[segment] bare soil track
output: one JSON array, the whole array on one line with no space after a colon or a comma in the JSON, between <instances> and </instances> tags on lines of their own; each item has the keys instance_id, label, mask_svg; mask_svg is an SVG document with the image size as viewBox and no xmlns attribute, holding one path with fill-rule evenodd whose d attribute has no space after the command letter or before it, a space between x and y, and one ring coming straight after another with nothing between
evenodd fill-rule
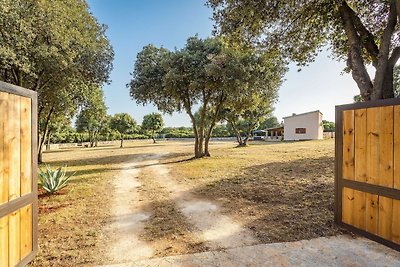
<instances>
[{"instance_id":1,"label":"bare soil track","mask_svg":"<svg viewBox=\"0 0 400 267\"><path fill-rule=\"evenodd\" d=\"M192 160L192 142L161 142L154 145L145 141L125 143L126 147L121 149L116 146L93 148L77 148L44 153L44 159L54 167L67 164L70 172L78 171L70 185L59 194L41 197L39 201L40 207L39 236L40 252L32 266L68 266L124 263L177 255L226 250L266 243L283 242L337 235L344 232L333 224L334 178L334 140L288 143L275 143L255 142L248 147L236 148L234 142L214 142L211 147L212 158Z\"/></svg>"}]
</instances>

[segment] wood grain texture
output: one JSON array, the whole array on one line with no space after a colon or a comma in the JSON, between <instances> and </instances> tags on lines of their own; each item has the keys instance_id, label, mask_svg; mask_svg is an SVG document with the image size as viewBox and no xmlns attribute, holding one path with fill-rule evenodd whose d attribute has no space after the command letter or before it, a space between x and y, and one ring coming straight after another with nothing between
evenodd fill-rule
<instances>
[{"instance_id":1,"label":"wood grain texture","mask_svg":"<svg viewBox=\"0 0 400 267\"><path fill-rule=\"evenodd\" d=\"M368 108L367 111L367 153L367 177L366 182L373 184L379 184L379 170L380 162L379 164L380 148L380 118L381 120L380 112L381 108L377 107L378 108Z\"/></svg>"},{"instance_id":2,"label":"wood grain texture","mask_svg":"<svg viewBox=\"0 0 400 267\"><path fill-rule=\"evenodd\" d=\"M21 151L20 155L21 163L21 196L31 192L32 190L32 162L31 164L32 159L31 126L31 99L23 97L21 97L21 125L20 129L21 143Z\"/></svg>"},{"instance_id":3,"label":"wood grain texture","mask_svg":"<svg viewBox=\"0 0 400 267\"><path fill-rule=\"evenodd\" d=\"M366 225L365 230L373 234L377 234L378 232L378 228L379 210L378 195L374 195L372 194L366 193Z\"/></svg>"},{"instance_id":4,"label":"wood grain texture","mask_svg":"<svg viewBox=\"0 0 400 267\"><path fill-rule=\"evenodd\" d=\"M360 229L365 230L366 228L366 219L367 221L366 214L366 193L361 191L355 190L354 191L354 195L353 193L354 201L352 213L353 217L353 226L354 226Z\"/></svg>"},{"instance_id":5,"label":"wood grain texture","mask_svg":"<svg viewBox=\"0 0 400 267\"><path fill-rule=\"evenodd\" d=\"M17 210L9 215L9 264L10 266L14 266L18 263L19 263L21 258L20 235L20 210Z\"/></svg>"},{"instance_id":6,"label":"wood grain texture","mask_svg":"<svg viewBox=\"0 0 400 267\"><path fill-rule=\"evenodd\" d=\"M0 266L8 266L9 252L8 243L9 245L9 218L10 217L7 216L0 218Z\"/></svg>"},{"instance_id":7,"label":"wood grain texture","mask_svg":"<svg viewBox=\"0 0 400 267\"><path fill-rule=\"evenodd\" d=\"M354 180L354 110L348 110L343 112L343 171L343 179Z\"/></svg>"},{"instance_id":8,"label":"wood grain texture","mask_svg":"<svg viewBox=\"0 0 400 267\"><path fill-rule=\"evenodd\" d=\"M21 209L21 260L32 252L32 205L29 205Z\"/></svg>"},{"instance_id":9,"label":"wood grain texture","mask_svg":"<svg viewBox=\"0 0 400 267\"><path fill-rule=\"evenodd\" d=\"M400 200L393 200L393 208L392 227L391 240L396 243L399 244L400 244Z\"/></svg>"},{"instance_id":10,"label":"wood grain texture","mask_svg":"<svg viewBox=\"0 0 400 267\"><path fill-rule=\"evenodd\" d=\"M8 153L9 147L8 142L9 138L8 123L7 124L8 118L8 94L6 93L0 92L0 204L8 202L9 188L9 177L8 179L9 171L9 160L8 156L9 152Z\"/></svg>"},{"instance_id":11,"label":"wood grain texture","mask_svg":"<svg viewBox=\"0 0 400 267\"><path fill-rule=\"evenodd\" d=\"M9 127L8 131L10 135L7 141L9 145L8 156L11 163L9 171L9 201L16 199L20 196L20 142L20 97L13 95L9 95L9 117L8 119Z\"/></svg>"},{"instance_id":12,"label":"wood grain texture","mask_svg":"<svg viewBox=\"0 0 400 267\"><path fill-rule=\"evenodd\" d=\"M400 105L394 107L394 162L394 188L399 189L400 189Z\"/></svg>"},{"instance_id":13,"label":"wood grain texture","mask_svg":"<svg viewBox=\"0 0 400 267\"><path fill-rule=\"evenodd\" d=\"M355 181L365 182L367 179L366 165L367 165L366 151L367 143L367 109L356 109L355 112L355 140L354 138L355 146Z\"/></svg>"},{"instance_id":14,"label":"wood grain texture","mask_svg":"<svg viewBox=\"0 0 400 267\"><path fill-rule=\"evenodd\" d=\"M383 196L379 196L379 210L378 231L378 235L388 240L392 240L392 230L393 208L393 199L384 197Z\"/></svg>"},{"instance_id":15,"label":"wood grain texture","mask_svg":"<svg viewBox=\"0 0 400 267\"><path fill-rule=\"evenodd\" d=\"M379 180L378 184L382 186L393 188L393 125L393 119L394 115L393 112L394 110L392 105L387 107L380 107L380 125L379 148Z\"/></svg>"},{"instance_id":16,"label":"wood grain texture","mask_svg":"<svg viewBox=\"0 0 400 267\"><path fill-rule=\"evenodd\" d=\"M354 190L349 188L344 187L343 189L342 198L342 220L343 222L348 224L353 225L353 219L354 199Z\"/></svg>"}]
</instances>

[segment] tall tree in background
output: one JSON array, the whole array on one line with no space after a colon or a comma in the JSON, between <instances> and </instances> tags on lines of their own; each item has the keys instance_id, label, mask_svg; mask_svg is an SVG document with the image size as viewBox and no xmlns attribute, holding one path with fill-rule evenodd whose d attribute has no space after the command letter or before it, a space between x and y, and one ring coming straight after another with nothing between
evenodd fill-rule
<instances>
[{"instance_id":1,"label":"tall tree in background","mask_svg":"<svg viewBox=\"0 0 400 267\"><path fill-rule=\"evenodd\" d=\"M198 37L190 37L183 49L171 52L163 48L157 48L152 45L148 45L138 54L132 80L128 85L132 97L140 104L154 103L160 111L168 113L184 110L190 117L195 137L195 157L198 158L210 155L208 147L212 132L220 117L220 113L224 106L231 98L251 95L254 89L258 90L263 87L257 87L265 77L272 77L276 69L280 69L281 61L273 59L275 55L265 56L261 53L251 49L245 50L239 50L228 47L218 38L199 39ZM195 118L193 109L196 105L200 106L199 119ZM209 118L209 128L205 126Z\"/></svg>"},{"instance_id":2,"label":"tall tree in background","mask_svg":"<svg viewBox=\"0 0 400 267\"><path fill-rule=\"evenodd\" d=\"M398 17L400 17L400 0L380 1L357 0L289 1L260 1L238 0L208 0L209 5L214 8L214 18L217 24L216 31L239 45L257 45L268 48L279 48L287 58L294 61L303 66L313 61L318 53L325 46L329 44L335 57L340 60L346 60L347 67L360 90L360 94L365 101L394 97L393 80L393 69L400 56L400 46ZM375 69L374 79L367 73L367 67L370 63Z\"/></svg>"},{"instance_id":3,"label":"tall tree in background","mask_svg":"<svg viewBox=\"0 0 400 267\"><path fill-rule=\"evenodd\" d=\"M232 105L224 110L224 118L229 124L236 136L239 146L247 146L249 138L251 137L253 131L259 127L261 122L266 118L264 117L271 115L273 110L273 105L276 99L276 95L262 95L258 94L254 94L253 97L237 102ZM249 103L245 104L244 105L244 101ZM280 82L277 85L279 86Z\"/></svg>"},{"instance_id":4,"label":"tall tree in background","mask_svg":"<svg viewBox=\"0 0 400 267\"><path fill-rule=\"evenodd\" d=\"M161 114L157 113L150 113L152 114L145 115L143 118L142 125L141 127L143 131L150 133L151 136L153 140L153 143L156 143L155 134L161 132L164 126L163 118Z\"/></svg>"},{"instance_id":5,"label":"tall tree in background","mask_svg":"<svg viewBox=\"0 0 400 267\"><path fill-rule=\"evenodd\" d=\"M127 113L119 113L114 115L111 119L110 123L111 129L113 129L117 131L120 135L120 141L121 139L120 148L124 147L123 146L123 143L125 135L130 133L134 133L136 131L138 126L135 120Z\"/></svg>"},{"instance_id":6,"label":"tall tree in background","mask_svg":"<svg viewBox=\"0 0 400 267\"><path fill-rule=\"evenodd\" d=\"M281 126L281 125L278 120L277 117L269 115L265 119L265 116L263 122L262 120L259 127L258 128L258 129L263 130L270 128L273 128Z\"/></svg>"},{"instance_id":7,"label":"tall tree in background","mask_svg":"<svg viewBox=\"0 0 400 267\"><path fill-rule=\"evenodd\" d=\"M109 74L112 68L113 51L109 42L105 35L106 26L99 24L94 16L90 13L86 1L72 1L0 0L0 80L27 88L38 92L38 108L40 125L39 138L39 153L48 133L48 125L52 120L57 121L59 116L64 116L64 112L73 116L79 108L91 95L92 87L98 87L108 81Z\"/></svg>"},{"instance_id":8,"label":"tall tree in background","mask_svg":"<svg viewBox=\"0 0 400 267\"><path fill-rule=\"evenodd\" d=\"M76 120L76 128L78 132L87 132L89 135L89 139L90 147L97 146L98 138L100 133L105 126L106 128L107 118L107 109L104 102L103 92L101 88L96 88L98 89L92 92L92 96L85 104L78 114Z\"/></svg>"}]
</instances>

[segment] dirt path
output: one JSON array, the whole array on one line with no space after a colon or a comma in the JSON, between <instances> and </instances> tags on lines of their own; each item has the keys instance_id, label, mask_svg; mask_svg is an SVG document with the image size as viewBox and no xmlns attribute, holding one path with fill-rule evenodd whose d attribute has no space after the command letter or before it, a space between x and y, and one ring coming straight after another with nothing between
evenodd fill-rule
<instances>
[{"instance_id":1,"label":"dirt path","mask_svg":"<svg viewBox=\"0 0 400 267\"><path fill-rule=\"evenodd\" d=\"M139 191L141 186L140 179L141 171L148 170L153 174L153 179L160 187L169 192L169 198L182 213L187 221L194 225L196 229L193 234L209 248L213 250L239 247L256 244L257 242L249 230L243 228L239 223L220 213L218 205L206 199L200 199L195 197L185 185L177 183L174 178L170 176L168 168L159 162L160 158L166 155L165 153L159 153L150 155L145 157L133 159L123 165L123 168L115 178L113 183L115 188L111 223L107 229L108 234L112 240L110 243L108 257L111 263L115 263L134 262L147 259L154 257L154 249L146 242L141 240L140 236L144 233L147 221L153 213L144 207L149 204L140 200Z\"/></svg>"},{"instance_id":2,"label":"dirt path","mask_svg":"<svg viewBox=\"0 0 400 267\"><path fill-rule=\"evenodd\" d=\"M170 193L170 198L173 199L176 205L185 216L187 220L198 229L194 233L199 239L204 240L206 245L213 250L220 249L240 247L256 244L257 240L253 237L251 232L247 229L243 228L240 224L229 217L221 214L218 205L206 199L200 199L195 197L185 185L176 182L169 174L168 168L164 165L159 163L159 159L162 155L158 153L154 158L149 167L154 174L154 179Z\"/></svg>"},{"instance_id":3,"label":"dirt path","mask_svg":"<svg viewBox=\"0 0 400 267\"><path fill-rule=\"evenodd\" d=\"M139 239L139 235L143 230L146 221L151 214L142 212L138 199L138 189L141 185L137 179L141 172L136 167L137 163L136 160L132 162L124 164L123 168L114 180L115 195L112 207L112 214L113 218L111 223L107 230L108 234L112 237L112 241L109 247L109 253L108 258L113 262L129 262L151 258L153 254L153 249L144 242Z\"/></svg>"}]
</instances>

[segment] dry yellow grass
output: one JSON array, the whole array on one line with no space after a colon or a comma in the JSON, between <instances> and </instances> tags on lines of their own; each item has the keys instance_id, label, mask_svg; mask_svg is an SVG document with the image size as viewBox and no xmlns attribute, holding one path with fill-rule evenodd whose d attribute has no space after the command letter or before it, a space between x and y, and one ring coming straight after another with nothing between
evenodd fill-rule
<instances>
[{"instance_id":1,"label":"dry yellow grass","mask_svg":"<svg viewBox=\"0 0 400 267\"><path fill-rule=\"evenodd\" d=\"M39 234L39 254L32 266L69 266L103 264L108 239L103 234L103 228L110 220L110 202L113 197L112 179L121 168L122 162L153 153L169 152L162 160L168 167L172 178L184 183L199 197L214 200L222 206L222 212L244 223L245 227L252 230L261 243L270 242L290 241L321 236L332 235L342 232L333 225L334 140L287 143L274 143L254 142L248 147L236 148L234 142L214 142L211 147L212 158L192 160L192 141L176 142L163 141L155 145L148 141L126 142L126 148L119 149L117 143L113 146L94 148L78 148L53 151L44 154L44 160L54 167L67 164L70 172L77 172L70 184L60 194L40 197ZM165 191L151 180L151 175L143 171L141 178L143 185L141 199L154 204L146 206L153 214L142 236L143 240L150 242L161 255L168 255L202 251L206 249L199 240L195 240L190 234L192 226L186 222ZM176 236L176 243L168 237Z\"/></svg>"}]
</instances>

